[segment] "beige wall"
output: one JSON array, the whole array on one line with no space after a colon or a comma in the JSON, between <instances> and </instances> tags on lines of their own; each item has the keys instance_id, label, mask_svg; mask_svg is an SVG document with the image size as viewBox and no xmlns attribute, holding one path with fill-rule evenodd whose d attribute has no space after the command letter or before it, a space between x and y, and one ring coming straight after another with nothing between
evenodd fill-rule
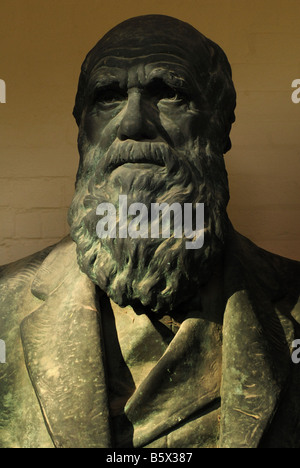
<instances>
[{"instance_id":1,"label":"beige wall","mask_svg":"<svg viewBox=\"0 0 300 468\"><path fill-rule=\"evenodd\" d=\"M80 66L87 52L105 32L117 23L129 17L142 14L155 13L172 15L190 23L221 46L225 50L233 69L233 75L238 95L237 120L232 132L233 148L226 156L231 192L229 213L236 228L262 247L285 256L300 260L300 202L299 197L300 141L300 105L291 103L292 81L300 76L300 35L299 30L300 0L66 0L0 0L0 79L5 80L7 88L7 103L0 105L0 264L15 260L55 242L68 233L66 215L73 191L73 183L77 166L76 127L71 114Z\"/></svg>"}]
</instances>

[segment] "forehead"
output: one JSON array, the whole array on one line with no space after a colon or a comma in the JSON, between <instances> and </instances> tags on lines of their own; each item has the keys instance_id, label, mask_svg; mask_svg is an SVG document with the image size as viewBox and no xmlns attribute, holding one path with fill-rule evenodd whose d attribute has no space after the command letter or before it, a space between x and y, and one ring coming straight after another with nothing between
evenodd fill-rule
<instances>
[{"instance_id":1,"label":"forehead","mask_svg":"<svg viewBox=\"0 0 300 468\"><path fill-rule=\"evenodd\" d=\"M193 85L196 80L196 73L192 64L185 60L175 56L162 54L144 55L144 54L133 58L129 58L110 56L100 59L96 66L92 70L89 81L91 85L98 84L104 86L112 82L118 82L121 87L129 87L137 85L143 86L155 79L159 78L176 87L184 87Z\"/></svg>"}]
</instances>

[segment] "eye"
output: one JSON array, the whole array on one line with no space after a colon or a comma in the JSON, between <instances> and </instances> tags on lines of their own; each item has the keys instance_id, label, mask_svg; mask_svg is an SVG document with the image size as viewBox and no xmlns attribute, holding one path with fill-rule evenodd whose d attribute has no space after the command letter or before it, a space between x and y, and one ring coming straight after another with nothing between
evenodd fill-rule
<instances>
[{"instance_id":1,"label":"eye","mask_svg":"<svg viewBox=\"0 0 300 468\"><path fill-rule=\"evenodd\" d=\"M174 90L173 91L170 87L170 90L168 90L162 95L161 100L177 101L178 101L182 100L182 96Z\"/></svg>"},{"instance_id":2,"label":"eye","mask_svg":"<svg viewBox=\"0 0 300 468\"><path fill-rule=\"evenodd\" d=\"M117 105L121 102L127 99L127 95L124 91L119 88L104 88L96 91L94 99L95 104L99 104L105 106L110 106Z\"/></svg>"},{"instance_id":3,"label":"eye","mask_svg":"<svg viewBox=\"0 0 300 468\"><path fill-rule=\"evenodd\" d=\"M154 80L149 84L148 88L148 92L150 96L158 101L167 101L177 103L175 102L180 102L184 100L184 98L183 94L178 91L162 81L161 79L156 79L158 80Z\"/></svg>"}]
</instances>

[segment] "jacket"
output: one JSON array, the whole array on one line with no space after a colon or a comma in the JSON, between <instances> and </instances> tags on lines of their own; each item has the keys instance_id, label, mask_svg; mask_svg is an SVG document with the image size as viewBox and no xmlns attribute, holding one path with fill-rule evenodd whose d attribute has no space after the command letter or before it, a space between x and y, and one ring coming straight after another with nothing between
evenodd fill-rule
<instances>
[{"instance_id":1,"label":"jacket","mask_svg":"<svg viewBox=\"0 0 300 468\"><path fill-rule=\"evenodd\" d=\"M59 243L31 256L0 268L0 337L6 344L6 364L0 364L0 448L52 448L56 447L111 448L113 444L111 431L104 349L96 286L78 268L75 243L68 236ZM266 252L233 230L225 252L223 272L223 280L226 302L222 327L222 375L219 393L220 408L218 448L244 448L271 447L300 448L300 366L292 362L293 341L300 337L300 263ZM154 440L160 440L161 434L177 429L178 421L170 419L157 428L148 439L143 437L136 446L147 447ZM180 427L184 426L185 414L180 419ZM211 398L214 402L217 396L213 391Z\"/></svg>"}]
</instances>

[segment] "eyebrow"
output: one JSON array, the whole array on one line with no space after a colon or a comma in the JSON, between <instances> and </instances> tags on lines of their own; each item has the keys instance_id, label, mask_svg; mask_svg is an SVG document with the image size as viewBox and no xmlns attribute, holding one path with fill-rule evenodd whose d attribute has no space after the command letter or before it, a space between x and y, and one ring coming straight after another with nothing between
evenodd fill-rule
<instances>
[{"instance_id":1,"label":"eyebrow","mask_svg":"<svg viewBox=\"0 0 300 468\"><path fill-rule=\"evenodd\" d=\"M147 75L147 82L151 83L152 82L157 79L161 80L169 86L175 89L181 90L187 94L191 94L197 89L197 85L194 78L190 72L186 68L184 64L174 63L170 63L166 64L157 62L159 63L153 64L153 69L151 63L151 69Z\"/></svg>"},{"instance_id":2,"label":"eyebrow","mask_svg":"<svg viewBox=\"0 0 300 468\"><path fill-rule=\"evenodd\" d=\"M101 67L94 70L89 78L87 89L87 94L90 95L96 91L100 89L104 89L109 87L120 88L125 88L124 84L126 83L126 71L122 69L118 68L105 67Z\"/></svg>"},{"instance_id":3,"label":"eyebrow","mask_svg":"<svg viewBox=\"0 0 300 468\"><path fill-rule=\"evenodd\" d=\"M183 91L186 95L190 95L198 87L194 79L183 64L173 63L158 62L156 63L150 63L145 65L145 73L143 86L147 87L155 82L155 81L160 80L170 87L174 89ZM87 91L87 95L91 96L99 90L107 88L116 88L126 90L128 83L128 70L121 68L102 65L93 70L88 82ZM149 72L146 70L150 68Z\"/></svg>"},{"instance_id":4,"label":"eyebrow","mask_svg":"<svg viewBox=\"0 0 300 468\"><path fill-rule=\"evenodd\" d=\"M183 78L174 74L170 75L169 73L160 72L158 73L151 73L151 75L147 81L146 87L157 82L161 82L165 84L174 89L181 90L187 92L188 92L190 88L186 80Z\"/></svg>"}]
</instances>

